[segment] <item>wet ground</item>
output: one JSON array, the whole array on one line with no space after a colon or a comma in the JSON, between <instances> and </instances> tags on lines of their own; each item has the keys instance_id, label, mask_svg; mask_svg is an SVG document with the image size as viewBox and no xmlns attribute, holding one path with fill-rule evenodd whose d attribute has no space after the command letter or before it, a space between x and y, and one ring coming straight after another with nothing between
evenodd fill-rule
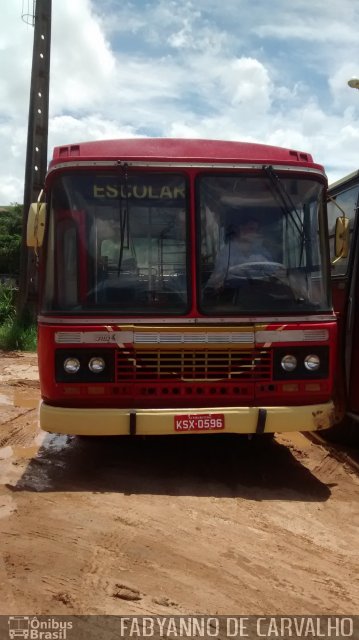
<instances>
[{"instance_id":1,"label":"wet ground","mask_svg":"<svg viewBox=\"0 0 359 640\"><path fill-rule=\"evenodd\" d=\"M301 434L278 436L273 444L261 446L242 437L188 436L140 439L105 438L97 439L50 435L39 431L37 417L39 394L35 355L0 356L0 533L2 541L0 563L0 614L190 614L357 614L359 597L358 572L359 479L355 467L333 454L331 448L311 441Z\"/></svg>"}]
</instances>

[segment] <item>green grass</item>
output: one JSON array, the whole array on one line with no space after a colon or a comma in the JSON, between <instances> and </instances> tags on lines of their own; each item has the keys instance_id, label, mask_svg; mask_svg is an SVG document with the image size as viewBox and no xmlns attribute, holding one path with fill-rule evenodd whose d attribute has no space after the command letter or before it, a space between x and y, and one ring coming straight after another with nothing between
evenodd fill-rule
<instances>
[{"instance_id":1,"label":"green grass","mask_svg":"<svg viewBox=\"0 0 359 640\"><path fill-rule=\"evenodd\" d=\"M0 326L4 322L11 318L15 317L16 312L15 307L15 292L14 288L4 284L0 284Z\"/></svg>"},{"instance_id":2,"label":"green grass","mask_svg":"<svg viewBox=\"0 0 359 640\"><path fill-rule=\"evenodd\" d=\"M17 350L24 351L36 351L37 343L37 329L36 325L31 318L24 317L20 320L16 314L16 290L6 285L0 285L0 349L7 351Z\"/></svg>"},{"instance_id":3,"label":"green grass","mask_svg":"<svg viewBox=\"0 0 359 640\"><path fill-rule=\"evenodd\" d=\"M28 351L32 352L36 351L37 345L37 330L35 325L31 325L27 326L15 319L15 320L7 319L0 327L0 349L7 351L19 350L20 351Z\"/></svg>"}]
</instances>

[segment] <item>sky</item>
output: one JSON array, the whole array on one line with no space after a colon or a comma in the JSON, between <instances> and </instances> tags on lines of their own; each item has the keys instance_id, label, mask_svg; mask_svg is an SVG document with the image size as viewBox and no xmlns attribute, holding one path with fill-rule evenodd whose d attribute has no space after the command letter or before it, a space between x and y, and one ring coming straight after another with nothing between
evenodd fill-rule
<instances>
[{"instance_id":1,"label":"sky","mask_svg":"<svg viewBox=\"0 0 359 640\"><path fill-rule=\"evenodd\" d=\"M52 0L52 26L49 131L49 159L55 145L98 139L145 137L207 138L256 142L292 148L312 154L315 162L324 165L330 183L359 168L359 91L348 87L347 80L359 76L359 2L351 0ZM0 205L22 203L33 39L33 28L22 20L22 13L32 8L33 0L1 0L0 62Z\"/></svg>"}]
</instances>

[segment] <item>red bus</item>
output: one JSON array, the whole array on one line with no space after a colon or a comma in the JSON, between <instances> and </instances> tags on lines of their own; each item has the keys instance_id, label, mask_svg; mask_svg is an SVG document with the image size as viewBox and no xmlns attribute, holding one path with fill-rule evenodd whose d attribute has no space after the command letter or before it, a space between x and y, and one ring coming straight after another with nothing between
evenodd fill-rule
<instances>
[{"instance_id":1,"label":"red bus","mask_svg":"<svg viewBox=\"0 0 359 640\"><path fill-rule=\"evenodd\" d=\"M342 390L343 402L346 412L345 421L329 433L345 440L359 442L359 296L359 260L358 251L354 251L358 244L359 170L330 185L328 192L328 217L332 270L331 274L333 303L338 320L340 343L340 362L338 386ZM344 256L339 260L335 258L335 232L338 215L342 215L347 222L348 232L348 241Z\"/></svg>"},{"instance_id":2,"label":"red bus","mask_svg":"<svg viewBox=\"0 0 359 640\"><path fill-rule=\"evenodd\" d=\"M297 430L306 431L329 428L334 422L333 384L337 350L337 322L331 303L325 172L308 153L258 144L205 140L131 139L74 144L55 148L44 185L45 203L31 206L28 227L28 243L39 255L39 281L38 352L42 401L40 412L41 427L46 431L82 435L149 435L194 433L231 433L262 434Z\"/></svg>"}]
</instances>

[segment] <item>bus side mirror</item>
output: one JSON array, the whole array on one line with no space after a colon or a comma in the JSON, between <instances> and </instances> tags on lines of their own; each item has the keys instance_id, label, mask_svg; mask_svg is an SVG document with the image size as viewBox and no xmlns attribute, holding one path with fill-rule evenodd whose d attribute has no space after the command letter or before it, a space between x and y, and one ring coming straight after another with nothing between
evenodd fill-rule
<instances>
[{"instance_id":1,"label":"bus side mirror","mask_svg":"<svg viewBox=\"0 0 359 640\"><path fill-rule=\"evenodd\" d=\"M37 202L30 205L28 216L27 227L27 246L29 247L38 248L42 246L44 237L46 218L46 204Z\"/></svg>"},{"instance_id":2,"label":"bus side mirror","mask_svg":"<svg viewBox=\"0 0 359 640\"><path fill-rule=\"evenodd\" d=\"M337 258L345 258L348 256L349 248L349 217L342 216L337 218L336 222L335 231L335 254Z\"/></svg>"}]
</instances>

